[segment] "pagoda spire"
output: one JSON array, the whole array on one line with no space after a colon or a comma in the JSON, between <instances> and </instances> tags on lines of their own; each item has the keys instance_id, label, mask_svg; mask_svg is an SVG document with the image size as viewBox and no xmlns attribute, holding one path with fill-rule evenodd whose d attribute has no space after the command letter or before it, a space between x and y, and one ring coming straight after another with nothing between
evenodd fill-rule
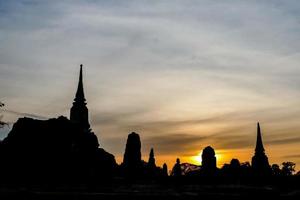
<instances>
[{"instance_id":1,"label":"pagoda spire","mask_svg":"<svg viewBox=\"0 0 300 200\"><path fill-rule=\"evenodd\" d=\"M81 63L80 67L80 71L79 78L78 86L74 101L74 105L76 103L87 105L86 104L85 100L86 101L84 94L83 83L82 68L83 65Z\"/></svg>"},{"instance_id":2,"label":"pagoda spire","mask_svg":"<svg viewBox=\"0 0 300 200\"><path fill-rule=\"evenodd\" d=\"M153 148L151 148L149 156L148 165L150 167L155 168L156 166L155 161L154 152Z\"/></svg>"},{"instance_id":3,"label":"pagoda spire","mask_svg":"<svg viewBox=\"0 0 300 200\"><path fill-rule=\"evenodd\" d=\"M262 139L260 125L258 121L257 126L257 137L256 144L255 153L264 153L265 150L264 149Z\"/></svg>"},{"instance_id":4,"label":"pagoda spire","mask_svg":"<svg viewBox=\"0 0 300 200\"><path fill-rule=\"evenodd\" d=\"M84 95L83 84L82 65L81 63L80 68L79 79L78 86L74 100L73 105L70 112L70 120L80 125L85 130L90 130L90 127L88 117L88 109L86 106L86 100Z\"/></svg>"},{"instance_id":5,"label":"pagoda spire","mask_svg":"<svg viewBox=\"0 0 300 200\"><path fill-rule=\"evenodd\" d=\"M262 139L260 125L261 124L257 123L257 138L256 142L255 153L253 157L252 158L252 168L255 175L262 176L268 176L271 174L271 170L268 159L267 155L265 153L265 148L264 150Z\"/></svg>"}]
</instances>

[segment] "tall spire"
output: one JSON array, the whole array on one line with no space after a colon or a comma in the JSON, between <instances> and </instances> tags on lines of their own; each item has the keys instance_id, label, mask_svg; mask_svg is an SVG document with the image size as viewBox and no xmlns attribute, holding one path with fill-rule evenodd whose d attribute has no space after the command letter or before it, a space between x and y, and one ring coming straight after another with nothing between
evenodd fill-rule
<instances>
[{"instance_id":1,"label":"tall spire","mask_svg":"<svg viewBox=\"0 0 300 200\"><path fill-rule=\"evenodd\" d=\"M257 138L256 142L255 153L253 157L252 158L252 166L254 174L261 176L267 176L271 174L271 170L268 159L267 155L265 153L265 148L264 150L262 139L260 125L261 124L257 123Z\"/></svg>"},{"instance_id":2,"label":"tall spire","mask_svg":"<svg viewBox=\"0 0 300 200\"><path fill-rule=\"evenodd\" d=\"M155 161L154 152L153 148L151 148L149 156L148 165L150 167L155 168L156 166Z\"/></svg>"},{"instance_id":3,"label":"tall spire","mask_svg":"<svg viewBox=\"0 0 300 200\"><path fill-rule=\"evenodd\" d=\"M90 127L88 117L88 110L86 106L86 100L84 96L83 84L82 65L81 63L80 68L80 70L78 86L73 104L73 105L70 112L70 120L74 122L79 124L81 126L86 130L90 130Z\"/></svg>"},{"instance_id":4,"label":"tall spire","mask_svg":"<svg viewBox=\"0 0 300 200\"><path fill-rule=\"evenodd\" d=\"M86 100L84 96L83 82L82 69L82 63L80 66L80 70L79 79L78 86L76 94L74 101L74 103L86 104L85 100L86 102Z\"/></svg>"},{"instance_id":5,"label":"tall spire","mask_svg":"<svg viewBox=\"0 0 300 200\"><path fill-rule=\"evenodd\" d=\"M265 151L263 145L262 139L260 125L258 121L257 126L257 136L256 145L255 152L258 153L263 153Z\"/></svg>"}]
</instances>

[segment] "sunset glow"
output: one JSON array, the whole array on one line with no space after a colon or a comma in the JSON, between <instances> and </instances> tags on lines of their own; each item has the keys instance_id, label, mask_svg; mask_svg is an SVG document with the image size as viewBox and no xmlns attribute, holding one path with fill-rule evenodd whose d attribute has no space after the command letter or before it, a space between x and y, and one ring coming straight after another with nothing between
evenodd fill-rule
<instances>
[{"instance_id":1,"label":"sunset glow","mask_svg":"<svg viewBox=\"0 0 300 200\"><path fill-rule=\"evenodd\" d=\"M216 152L215 156L217 160L217 165L218 167L222 167L222 166L225 162L227 160L222 159L224 158L224 155L221 155L223 154L217 151ZM201 165L202 159L202 152L201 152L195 156L191 156L191 163L198 165Z\"/></svg>"},{"instance_id":2,"label":"sunset glow","mask_svg":"<svg viewBox=\"0 0 300 200\"><path fill-rule=\"evenodd\" d=\"M13 1L1 1L0 6L0 38L1 42L0 55L0 83L1 87L0 100L6 105L1 112L4 121L11 125L0 129L0 139L5 138L16 120L25 116L40 119L47 119L63 115L69 118L78 80L79 65L83 63L83 76L85 97L89 111L89 121L92 130L98 138L100 146L115 156L118 163L122 162L128 133L135 131L140 135L142 146L142 158L147 162L150 149L154 148L157 165L161 165L166 162L170 170L178 157L182 161L201 165L201 151L208 145L215 149L218 168L235 157L242 162L250 161L254 153L256 134L256 122L261 122L264 146L270 162L280 164L285 161L295 162L299 170L300 160L299 150L300 140L300 78L300 45L296 42L300 40L299 15L300 5L299 1L276 3L272 1L247 1L229 2L205 0L201 1L173 1L169 3L162 1L148 1L76 1L68 4L63 1L40 1L33 3Z\"/></svg>"},{"instance_id":3,"label":"sunset glow","mask_svg":"<svg viewBox=\"0 0 300 200\"><path fill-rule=\"evenodd\" d=\"M193 156L192 157L193 163L197 165L201 165L202 160L201 153L197 154L199 155Z\"/></svg>"}]
</instances>

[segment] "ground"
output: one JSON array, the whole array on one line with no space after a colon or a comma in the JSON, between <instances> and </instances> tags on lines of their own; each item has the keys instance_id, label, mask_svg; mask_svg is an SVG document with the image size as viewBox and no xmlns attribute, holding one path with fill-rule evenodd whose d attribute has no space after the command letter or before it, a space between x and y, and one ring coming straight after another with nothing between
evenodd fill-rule
<instances>
[{"instance_id":1,"label":"ground","mask_svg":"<svg viewBox=\"0 0 300 200\"><path fill-rule=\"evenodd\" d=\"M86 200L91 199L141 199L145 200L150 199L186 199L246 199L265 198L269 200L273 198L290 199L298 199L300 196L300 190L293 188L289 189L285 188L285 190L270 186L235 185L220 185L186 184L154 183L123 183L121 184L110 183L95 186L81 185L72 186L68 185L54 186L25 186L21 187L1 186L0 199L35 199L39 200L44 199L61 199L65 200L70 199L82 199Z\"/></svg>"}]
</instances>

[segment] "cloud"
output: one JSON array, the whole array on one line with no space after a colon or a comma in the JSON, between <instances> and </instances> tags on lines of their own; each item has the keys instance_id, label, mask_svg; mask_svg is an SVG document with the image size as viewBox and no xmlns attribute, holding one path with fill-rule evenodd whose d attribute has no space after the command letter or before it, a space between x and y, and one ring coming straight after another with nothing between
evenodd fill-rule
<instances>
[{"instance_id":1,"label":"cloud","mask_svg":"<svg viewBox=\"0 0 300 200\"><path fill-rule=\"evenodd\" d=\"M285 135L285 138L275 139L271 139L266 141L267 144L276 145L287 145L295 143L300 143L300 137L286 137Z\"/></svg>"},{"instance_id":2,"label":"cloud","mask_svg":"<svg viewBox=\"0 0 300 200\"><path fill-rule=\"evenodd\" d=\"M168 154L166 155L175 154L180 154L184 153L185 154L189 154L190 151L194 151L195 149L199 149L199 143L200 143L206 139L206 137L197 135L192 135L184 133L180 134L177 134L157 136L148 137L143 140L143 143L147 146L155 147L156 151L160 153L159 154L163 155Z\"/></svg>"},{"instance_id":3,"label":"cloud","mask_svg":"<svg viewBox=\"0 0 300 200\"><path fill-rule=\"evenodd\" d=\"M185 152L187 153L192 150L196 151L195 150L199 151L206 146L210 145L217 149L240 149L247 148L253 146L251 138L251 135L246 134L241 134L247 128L243 127L237 127L233 129L225 129L217 133L205 135L201 134L194 134L192 135L188 133L177 133L173 134L171 133L163 135L151 136L144 139L146 144L152 146L150 145L156 146L164 152L162 153L169 153L176 152L181 153Z\"/></svg>"},{"instance_id":4,"label":"cloud","mask_svg":"<svg viewBox=\"0 0 300 200\"><path fill-rule=\"evenodd\" d=\"M253 146L256 120L262 121L266 126L265 144L277 145L298 142L296 135L299 128L299 78L300 73L299 66L300 57L299 50L299 1L272 2L268 1L223 1L197 0L151 1L77 1L0 1L0 39L1 43L0 56L0 76L1 96L10 111L29 111L29 113L11 112L12 116L5 115L8 121L14 121L21 115L42 118L46 116L68 115L77 84L79 64L84 63L84 84L93 130L98 134L101 145L118 154L123 151L126 134L131 131L139 131L147 146L157 141L163 152L168 153L177 147L163 140L168 138L183 149L189 151L197 146L205 143L212 144L218 148L244 148ZM179 137L183 139L181 145Z\"/></svg>"},{"instance_id":5,"label":"cloud","mask_svg":"<svg viewBox=\"0 0 300 200\"><path fill-rule=\"evenodd\" d=\"M282 156L285 158L300 158L300 154L289 154L291 155Z\"/></svg>"},{"instance_id":6,"label":"cloud","mask_svg":"<svg viewBox=\"0 0 300 200\"><path fill-rule=\"evenodd\" d=\"M45 120L50 119L44 116L34 114L30 113L24 113L11 110L3 109L0 110L6 112L4 113L9 113L15 115L24 117L28 117L42 120Z\"/></svg>"}]
</instances>

